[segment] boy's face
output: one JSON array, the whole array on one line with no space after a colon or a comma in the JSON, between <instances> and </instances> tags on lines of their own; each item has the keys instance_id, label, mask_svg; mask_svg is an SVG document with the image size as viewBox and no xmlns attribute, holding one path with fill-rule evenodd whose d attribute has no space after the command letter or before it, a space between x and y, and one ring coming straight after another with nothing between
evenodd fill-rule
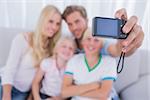
<instances>
[{"instance_id":1,"label":"boy's face","mask_svg":"<svg viewBox=\"0 0 150 100\"><path fill-rule=\"evenodd\" d=\"M100 53L100 49L101 49L103 45L103 41L102 38L97 37L93 37L91 34L91 36L87 36L86 38L82 40L82 45L84 50L86 54L91 55L96 55Z\"/></svg>"},{"instance_id":2,"label":"boy's face","mask_svg":"<svg viewBox=\"0 0 150 100\"><path fill-rule=\"evenodd\" d=\"M66 21L68 25L70 31L72 32L76 39L81 39L85 30L87 29L87 23L88 23L87 19L83 18L80 13L81 12L76 11L72 13L66 17Z\"/></svg>"}]
</instances>

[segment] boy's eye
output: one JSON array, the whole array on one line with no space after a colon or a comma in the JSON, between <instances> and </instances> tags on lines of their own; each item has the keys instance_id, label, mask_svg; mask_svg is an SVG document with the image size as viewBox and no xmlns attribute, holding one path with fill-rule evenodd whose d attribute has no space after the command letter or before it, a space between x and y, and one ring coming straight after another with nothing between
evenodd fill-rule
<instances>
[{"instance_id":1,"label":"boy's eye","mask_svg":"<svg viewBox=\"0 0 150 100\"><path fill-rule=\"evenodd\" d=\"M99 39L94 39L95 42L99 42Z\"/></svg>"},{"instance_id":2,"label":"boy's eye","mask_svg":"<svg viewBox=\"0 0 150 100\"><path fill-rule=\"evenodd\" d=\"M92 40L90 39L92 38L87 38L88 41Z\"/></svg>"}]
</instances>

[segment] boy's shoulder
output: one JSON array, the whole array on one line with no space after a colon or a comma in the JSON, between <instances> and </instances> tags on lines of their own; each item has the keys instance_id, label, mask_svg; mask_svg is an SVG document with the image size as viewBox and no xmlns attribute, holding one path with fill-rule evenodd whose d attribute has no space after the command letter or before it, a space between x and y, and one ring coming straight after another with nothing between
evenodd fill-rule
<instances>
[{"instance_id":1,"label":"boy's shoulder","mask_svg":"<svg viewBox=\"0 0 150 100\"><path fill-rule=\"evenodd\" d=\"M102 55L102 59L104 59L115 60L115 57L114 57L107 55Z\"/></svg>"},{"instance_id":2,"label":"boy's shoulder","mask_svg":"<svg viewBox=\"0 0 150 100\"><path fill-rule=\"evenodd\" d=\"M116 65L116 58L114 57L112 57L108 55L102 55L102 60L105 64L109 64Z\"/></svg>"},{"instance_id":3,"label":"boy's shoulder","mask_svg":"<svg viewBox=\"0 0 150 100\"><path fill-rule=\"evenodd\" d=\"M102 59L104 60L111 61L116 61L116 58L108 55L102 55Z\"/></svg>"}]
</instances>

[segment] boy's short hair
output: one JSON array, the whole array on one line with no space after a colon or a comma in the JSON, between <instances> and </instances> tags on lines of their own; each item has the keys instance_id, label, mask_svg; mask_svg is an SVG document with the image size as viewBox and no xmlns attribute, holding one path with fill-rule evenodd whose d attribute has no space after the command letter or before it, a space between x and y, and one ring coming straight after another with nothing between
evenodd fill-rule
<instances>
[{"instance_id":1,"label":"boy's short hair","mask_svg":"<svg viewBox=\"0 0 150 100\"><path fill-rule=\"evenodd\" d=\"M80 13L83 18L87 19L87 13L84 7L79 5L69 5L71 6L67 6L64 11L62 15L62 17L66 22L66 17L72 13L76 11Z\"/></svg>"},{"instance_id":2,"label":"boy's short hair","mask_svg":"<svg viewBox=\"0 0 150 100\"><path fill-rule=\"evenodd\" d=\"M92 35L92 30L89 28L88 27L84 33L82 40L82 41L86 39L87 39L88 36L96 37ZM96 36L102 43L104 46L104 38Z\"/></svg>"}]
</instances>

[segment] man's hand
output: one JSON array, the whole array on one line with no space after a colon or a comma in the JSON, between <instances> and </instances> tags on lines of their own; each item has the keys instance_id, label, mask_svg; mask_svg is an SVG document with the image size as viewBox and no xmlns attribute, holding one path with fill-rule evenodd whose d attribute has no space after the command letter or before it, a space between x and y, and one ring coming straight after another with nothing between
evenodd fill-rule
<instances>
[{"instance_id":1,"label":"man's hand","mask_svg":"<svg viewBox=\"0 0 150 100\"><path fill-rule=\"evenodd\" d=\"M144 33L140 25L137 24L138 18L135 16L131 16L128 20L127 15L127 13L125 9L123 8L124 9L120 9L115 13L115 17L121 19L127 20L127 23L124 25L123 30L124 33L129 33L128 37L127 38L127 39L121 41L117 41L120 42L121 46L121 47L125 47L121 49L123 50L122 51L130 55L131 54L138 48L140 47L144 38Z\"/></svg>"}]
</instances>

